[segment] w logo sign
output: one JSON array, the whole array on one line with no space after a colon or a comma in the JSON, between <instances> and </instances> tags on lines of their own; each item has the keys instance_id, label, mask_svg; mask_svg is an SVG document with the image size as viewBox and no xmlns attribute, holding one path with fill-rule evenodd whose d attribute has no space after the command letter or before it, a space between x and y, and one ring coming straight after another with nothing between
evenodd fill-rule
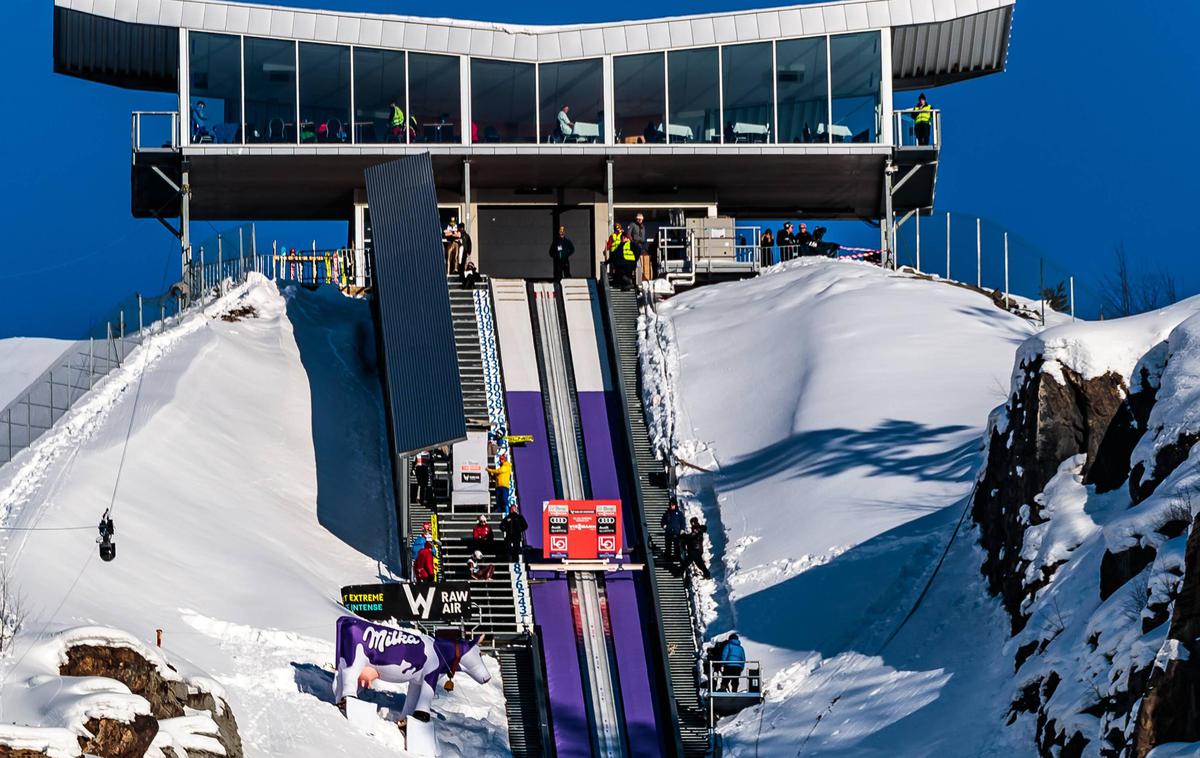
<instances>
[{"instance_id":1,"label":"w logo sign","mask_svg":"<svg viewBox=\"0 0 1200 758\"><path fill-rule=\"evenodd\" d=\"M413 617L428 620L433 604L434 596L437 590L437 586L430 586L422 592L414 592L411 584L403 584L402 588Z\"/></svg>"}]
</instances>

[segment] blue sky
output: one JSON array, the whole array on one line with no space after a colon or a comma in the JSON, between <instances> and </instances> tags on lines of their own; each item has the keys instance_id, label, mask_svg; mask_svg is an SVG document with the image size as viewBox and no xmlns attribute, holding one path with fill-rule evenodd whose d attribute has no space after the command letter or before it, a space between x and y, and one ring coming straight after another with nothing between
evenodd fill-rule
<instances>
[{"instance_id":1,"label":"blue sky","mask_svg":"<svg viewBox=\"0 0 1200 758\"><path fill-rule=\"evenodd\" d=\"M938 179L938 206L967 218L980 215L987 219L987 256L999 256L999 229L1009 229L1023 271L1036 270L1035 257L1044 256L1051 272L1076 274L1081 294L1095 289L1097 278L1110 267L1114 245L1123 241L1136 267L1173 272L1184 295L1200 291L1195 225L1197 193L1186 148L1200 119L1200 99L1194 95L1200 67L1189 32L1200 20L1200 3L1141 4L1105 0L1082 3L1018 0L1007 73L930 91L931 104L944 110L944 146ZM76 336L117 301L135 291L161 292L163 280L178 273L178 243L154 221L132 219L129 212L129 113L134 110L175 109L170 96L120 90L53 74L50 0L6 0L0 55L0 78L6 117L0 120L0 140L7 148L0 190L4 235L0 245L0 338L15 335ZM460 17L526 23L597 21L764 7L750 0L666 0L652 5L626 0L597 4L535 2L504 4L464 0L436 10ZM259 241L278 236L297 246L313 237L330 246L345 243L344 226L259 224ZM392 0L292 0L285 5L421 15L429 6ZM836 226L837 238L849 244L878 245L878 233L860 224ZM953 274L971 278L974 249L954 253ZM954 248L973 246L974 233L956 220ZM201 240L223 225L194 224L193 237ZM902 93L896 103L907 106L912 94ZM944 250L926 256L944 260Z\"/></svg>"}]
</instances>

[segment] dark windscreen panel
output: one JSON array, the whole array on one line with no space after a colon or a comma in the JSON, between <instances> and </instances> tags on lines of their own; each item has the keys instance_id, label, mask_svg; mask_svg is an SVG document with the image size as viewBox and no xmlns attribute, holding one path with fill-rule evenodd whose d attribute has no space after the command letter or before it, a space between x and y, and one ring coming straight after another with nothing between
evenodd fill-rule
<instances>
[{"instance_id":1,"label":"dark windscreen panel","mask_svg":"<svg viewBox=\"0 0 1200 758\"><path fill-rule=\"evenodd\" d=\"M461 135L460 58L452 56L412 53L408 57L409 77L409 113L411 142L460 142Z\"/></svg>"},{"instance_id":2,"label":"dark windscreen panel","mask_svg":"<svg viewBox=\"0 0 1200 758\"><path fill-rule=\"evenodd\" d=\"M618 143L665 142L665 134L663 127L666 109L664 57L662 53L645 54L613 57L614 110L616 135Z\"/></svg>"},{"instance_id":3,"label":"dark windscreen panel","mask_svg":"<svg viewBox=\"0 0 1200 758\"><path fill-rule=\"evenodd\" d=\"M540 116L541 126L540 141L555 143L595 143L604 141L603 70L601 60L580 60L558 63L543 64L539 66Z\"/></svg>"},{"instance_id":4,"label":"dark windscreen panel","mask_svg":"<svg viewBox=\"0 0 1200 758\"><path fill-rule=\"evenodd\" d=\"M832 36L830 45L832 119L831 134L833 142L854 142L873 143L879 140L881 113L881 82L882 68L880 35L876 31L854 34Z\"/></svg>"},{"instance_id":5,"label":"dark windscreen panel","mask_svg":"<svg viewBox=\"0 0 1200 758\"><path fill-rule=\"evenodd\" d=\"M828 89L826 43L825 37L779 41L776 47L776 68L778 108L778 142L783 143L801 143L828 142Z\"/></svg>"},{"instance_id":6,"label":"dark windscreen panel","mask_svg":"<svg viewBox=\"0 0 1200 758\"><path fill-rule=\"evenodd\" d=\"M299 43L300 139L301 143L346 143L350 142L351 76L350 47L303 42Z\"/></svg>"},{"instance_id":7,"label":"dark windscreen panel","mask_svg":"<svg viewBox=\"0 0 1200 758\"><path fill-rule=\"evenodd\" d=\"M466 438L466 426L431 158L428 152L371 167L364 172L373 234L372 254L374 294L372 305L382 362L381 370L393 455L403 455Z\"/></svg>"},{"instance_id":8,"label":"dark windscreen panel","mask_svg":"<svg viewBox=\"0 0 1200 758\"><path fill-rule=\"evenodd\" d=\"M238 36L195 32L189 32L189 139L192 144L231 144L241 142L241 40Z\"/></svg>"},{"instance_id":9,"label":"dark windscreen panel","mask_svg":"<svg viewBox=\"0 0 1200 758\"><path fill-rule=\"evenodd\" d=\"M354 89L355 99L354 140L359 143L406 142L407 100L405 90L405 56L403 52L397 51L355 47L354 52Z\"/></svg>"},{"instance_id":10,"label":"dark windscreen panel","mask_svg":"<svg viewBox=\"0 0 1200 758\"><path fill-rule=\"evenodd\" d=\"M725 141L729 143L764 143L774 141L774 124L772 47L770 42L722 47L722 68Z\"/></svg>"},{"instance_id":11,"label":"dark windscreen panel","mask_svg":"<svg viewBox=\"0 0 1200 758\"><path fill-rule=\"evenodd\" d=\"M245 53L245 124L244 133L248 143L293 143L297 142L296 77L295 42L246 37L244 41Z\"/></svg>"},{"instance_id":12,"label":"dark windscreen panel","mask_svg":"<svg viewBox=\"0 0 1200 758\"><path fill-rule=\"evenodd\" d=\"M471 60L471 142L476 143L528 143L536 141L537 127L535 69L534 64L476 59Z\"/></svg>"},{"instance_id":13,"label":"dark windscreen panel","mask_svg":"<svg viewBox=\"0 0 1200 758\"><path fill-rule=\"evenodd\" d=\"M669 106L668 141L672 143L720 142L718 50L714 47L674 51L668 53Z\"/></svg>"}]
</instances>

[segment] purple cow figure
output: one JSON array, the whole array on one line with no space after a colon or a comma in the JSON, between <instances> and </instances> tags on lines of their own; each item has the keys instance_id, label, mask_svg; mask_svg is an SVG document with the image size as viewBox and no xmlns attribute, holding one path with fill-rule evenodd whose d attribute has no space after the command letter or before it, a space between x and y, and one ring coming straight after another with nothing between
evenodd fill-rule
<instances>
[{"instance_id":1,"label":"purple cow figure","mask_svg":"<svg viewBox=\"0 0 1200 758\"><path fill-rule=\"evenodd\" d=\"M337 620L337 671L334 683L334 700L340 703L347 697L356 697L360 686L369 686L376 678L391 683L408 683L408 690L401 717L413 716L422 721L428 721L438 678L444 674L451 677L460 670L480 684L489 683L490 677L479 649L479 640L459 640L434 638L414 630L385 626L345 615Z\"/></svg>"}]
</instances>

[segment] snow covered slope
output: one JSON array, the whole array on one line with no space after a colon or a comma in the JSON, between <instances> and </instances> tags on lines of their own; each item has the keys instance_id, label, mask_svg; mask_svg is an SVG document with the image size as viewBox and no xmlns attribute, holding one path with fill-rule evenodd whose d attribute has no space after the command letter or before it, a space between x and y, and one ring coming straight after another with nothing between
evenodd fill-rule
<instances>
[{"instance_id":1,"label":"snow covered slope","mask_svg":"<svg viewBox=\"0 0 1200 758\"><path fill-rule=\"evenodd\" d=\"M336 601L340 585L391 577L398 563L379 383L356 359L356 331L370 326L367 304L324 292L290 291L280 295L273 283L255 276L249 284L161 335L153 337L46 436L0 472L0 502L4 525L29 528L86 527L76 531L0 532L2 558L33 611L4 671L12 675L0 693L0 723L25 712L20 659L41 635L84 623L116 627L150 642L161 628L169 657L186 659L222 684L236 716L247 756L396 756L399 732L371 738L352 729L331 702L334 620L342 613ZM463 680L453 693L439 692L440 735L450 754L507 755L504 703L498 675L485 688ZM107 564L96 559L95 524L111 502L127 429L132 429L115 502L118 558ZM217 315L246 305L257 314L228 322Z\"/></svg>"},{"instance_id":2,"label":"snow covered slope","mask_svg":"<svg viewBox=\"0 0 1200 758\"><path fill-rule=\"evenodd\" d=\"M1011 674L1011 661L1001 658L1008 623L977 572L982 559L966 524L921 608L892 642L888 641L917 598L965 508L978 467L988 415L1006 396L1014 352L1036 326L999 309L985 296L954 286L898 274L869 265L820 259L775 266L758 279L697 289L668 300L645 326L643 359L650 370L648 407L657 408L657 427L690 465L681 469L683 488L708 521L717 567L711 606L706 609L707 636L737 628L751 658L763 660L769 695L766 708L746 712L722 727L730 755L1011 755L1030 744L1027 726L1003 730L1008 701L1000 690Z\"/></svg>"},{"instance_id":3,"label":"snow covered slope","mask_svg":"<svg viewBox=\"0 0 1200 758\"><path fill-rule=\"evenodd\" d=\"M0 408L6 406L57 359L63 355L71 344L69 340L42 338L11 338L0 340Z\"/></svg>"}]
</instances>

